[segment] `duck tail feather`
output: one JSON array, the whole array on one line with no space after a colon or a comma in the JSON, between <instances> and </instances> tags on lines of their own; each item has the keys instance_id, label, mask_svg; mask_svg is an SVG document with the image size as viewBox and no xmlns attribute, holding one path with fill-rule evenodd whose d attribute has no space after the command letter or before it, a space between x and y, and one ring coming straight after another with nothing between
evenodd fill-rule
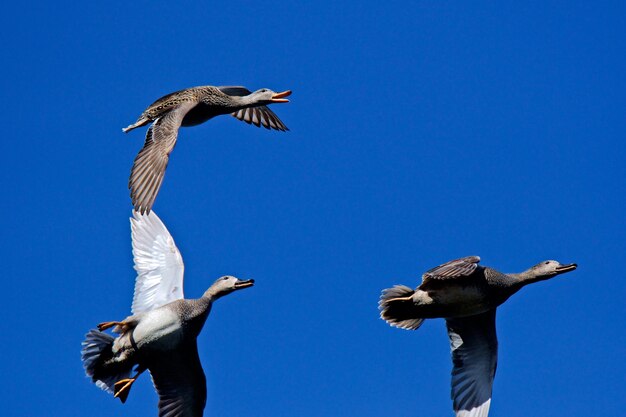
<instances>
[{"instance_id":1,"label":"duck tail feather","mask_svg":"<svg viewBox=\"0 0 626 417\"><path fill-rule=\"evenodd\" d=\"M122 379L129 378L134 364L120 363L107 364L108 360L113 357L112 349L115 338L108 334L92 328L86 335L85 339L82 343L81 358L86 375L100 388L114 395L114 386L116 382Z\"/></svg>"},{"instance_id":2,"label":"duck tail feather","mask_svg":"<svg viewBox=\"0 0 626 417\"><path fill-rule=\"evenodd\" d=\"M416 312L415 305L411 297L416 292L412 289L403 285L395 285L394 287L383 290L379 302L380 317L392 326L409 330L417 330L425 319L416 317Z\"/></svg>"}]
</instances>

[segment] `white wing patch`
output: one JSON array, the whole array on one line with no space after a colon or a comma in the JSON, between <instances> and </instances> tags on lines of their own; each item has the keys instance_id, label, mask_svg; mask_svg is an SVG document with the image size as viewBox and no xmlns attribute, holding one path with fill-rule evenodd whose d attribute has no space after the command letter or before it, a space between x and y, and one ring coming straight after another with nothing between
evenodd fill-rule
<instances>
[{"instance_id":1,"label":"white wing patch","mask_svg":"<svg viewBox=\"0 0 626 417\"><path fill-rule=\"evenodd\" d=\"M134 267L137 272L132 308L132 313L136 314L152 310L176 300L184 298L183 287L184 264L180 253L172 237L165 226L154 212L143 215L133 210L134 217L130 219L134 262Z\"/></svg>"}]
</instances>

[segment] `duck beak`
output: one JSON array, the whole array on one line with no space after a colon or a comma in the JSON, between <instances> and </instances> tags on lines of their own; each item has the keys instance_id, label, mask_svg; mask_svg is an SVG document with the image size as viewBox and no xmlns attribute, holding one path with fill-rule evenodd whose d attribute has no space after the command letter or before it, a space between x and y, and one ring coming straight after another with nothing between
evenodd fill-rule
<instances>
[{"instance_id":1,"label":"duck beak","mask_svg":"<svg viewBox=\"0 0 626 417\"><path fill-rule=\"evenodd\" d=\"M240 280L236 283L235 284L235 289L241 289L253 286L255 281L253 280L255 279L251 279L247 280Z\"/></svg>"},{"instance_id":2,"label":"duck beak","mask_svg":"<svg viewBox=\"0 0 626 417\"><path fill-rule=\"evenodd\" d=\"M273 103L285 103L289 102L289 100L283 98L290 96L292 92L291 90L286 90L286 91L274 94L271 99L272 104Z\"/></svg>"},{"instance_id":3,"label":"duck beak","mask_svg":"<svg viewBox=\"0 0 626 417\"><path fill-rule=\"evenodd\" d=\"M562 265L561 265L558 267L556 269L557 274L559 274L575 270L577 268L577 264L573 263L572 264Z\"/></svg>"}]
</instances>

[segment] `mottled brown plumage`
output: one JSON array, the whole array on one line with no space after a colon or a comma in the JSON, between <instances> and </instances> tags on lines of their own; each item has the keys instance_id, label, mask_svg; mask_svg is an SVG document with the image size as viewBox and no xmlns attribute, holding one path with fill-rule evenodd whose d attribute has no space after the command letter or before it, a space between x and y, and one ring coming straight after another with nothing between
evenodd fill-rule
<instances>
[{"instance_id":1,"label":"mottled brown plumage","mask_svg":"<svg viewBox=\"0 0 626 417\"><path fill-rule=\"evenodd\" d=\"M280 131L287 131L288 127L265 105L288 102L284 97L290 96L290 90L278 94L265 88L252 93L244 87L236 86L201 86L178 91L167 95L157 100L144 111L135 123L123 129L124 133L152 122L147 132L144 146L135 159L129 181L129 186L133 207L142 214L150 211L161 186L170 155L175 146L179 128L198 125L216 116L230 113L238 119L250 124Z\"/></svg>"}]
</instances>

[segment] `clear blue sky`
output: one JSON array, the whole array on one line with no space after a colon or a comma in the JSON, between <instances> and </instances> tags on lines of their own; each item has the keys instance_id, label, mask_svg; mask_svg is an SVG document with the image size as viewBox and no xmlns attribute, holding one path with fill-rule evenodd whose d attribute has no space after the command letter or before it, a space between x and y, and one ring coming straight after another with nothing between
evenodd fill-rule
<instances>
[{"instance_id":1,"label":"clear blue sky","mask_svg":"<svg viewBox=\"0 0 626 417\"><path fill-rule=\"evenodd\" d=\"M481 255L484 264L512 273L545 259L579 263L578 271L524 289L498 310L500 358L494 389L492 416L615 416L624 414L625 335L625 211L626 7L623 2L377 2L200 2L143 1L129 3L7 2L0 17L3 150L0 212L4 294L1 325L2 416L155 416L157 399L148 377L142 377L124 406L85 379L78 354L84 333L98 322L123 318L129 313L134 280L128 219L131 208L126 185L133 158L143 144L145 130L121 133L152 101L171 91L196 85L233 85L294 91L291 103L272 107L292 131L270 132L224 117L182 131L155 208L175 238L186 263L186 296L199 296L214 279L226 273L256 280L257 286L218 301L198 342L208 380L207 416L451 416L449 348L443 320L431 320L415 333L391 328L377 317L379 290L396 283L416 286L424 270L458 256Z\"/></svg>"}]
</instances>

